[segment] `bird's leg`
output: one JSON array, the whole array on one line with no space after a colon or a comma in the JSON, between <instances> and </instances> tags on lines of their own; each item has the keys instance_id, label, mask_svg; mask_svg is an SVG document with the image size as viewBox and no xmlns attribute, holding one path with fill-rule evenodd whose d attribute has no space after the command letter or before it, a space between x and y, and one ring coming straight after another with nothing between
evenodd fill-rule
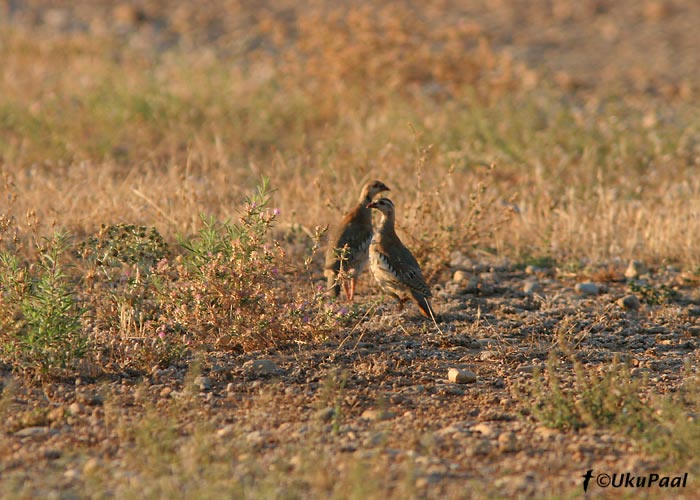
<instances>
[{"instance_id":1,"label":"bird's leg","mask_svg":"<svg viewBox=\"0 0 700 500\"><path fill-rule=\"evenodd\" d=\"M350 292L348 300L351 302L353 301L355 290L356 283L356 279L354 277L350 279Z\"/></svg>"}]
</instances>

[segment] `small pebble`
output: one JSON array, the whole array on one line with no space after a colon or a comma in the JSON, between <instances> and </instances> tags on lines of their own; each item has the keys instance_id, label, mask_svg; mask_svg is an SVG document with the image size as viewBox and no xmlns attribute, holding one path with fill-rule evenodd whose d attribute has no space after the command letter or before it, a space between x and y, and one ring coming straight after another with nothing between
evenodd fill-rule
<instances>
[{"instance_id":1,"label":"small pebble","mask_svg":"<svg viewBox=\"0 0 700 500\"><path fill-rule=\"evenodd\" d=\"M47 419L52 422L61 421L65 418L66 408L62 406L60 406L50 410L47 414Z\"/></svg>"},{"instance_id":2,"label":"small pebble","mask_svg":"<svg viewBox=\"0 0 700 500\"><path fill-rule=\"evenodd\" d=\"M78 415L84 412L84 406L77 402L75 402L70 405L68 409L71 414L74 415Z\"/></svg>"},{"instance_id":3,"label":"small pebble","mask_svg":"<svg viewBox=\"0 0 700 500\"><path fill-rule=\"evenodd\" d=\"M381 409L367 409L362 412L361 418L372 421L385 420L392 418L396 415L391 412Z\"/></svg>"},{"instance_id":4,"label":"small pebble","mask_svg":"<svg viewBox=\"0 0 700 500\"><path fill-rule=\"evenodd\" d=\"M457 270L453 275L453 281L457 283L467 282L470 278L470 273L467 272L463 270Z\"/></svg>"},{"instance_id":5,"label":"small pebble","mask_svg":"<svg viewBox=\"0 0 700 500\"><path fill-rule=\"evenodd\" d=\"M494 428L490 425L486 423L482 422L471 427L470 430L474 432L479 432L482 436L487 437L493 436L496 432Z\"/></svg>"},{"instance_id":6,"label":"small pebble","mask_svg":"<svg viewBox=\"0 0 700 500\"><path fill-rule=\"evenodd\" d=\"M587 282L582 283L575 284L575 291L580 294L585 295L597 295L599 292L599 287L595 283Z\"/></svg>"},{"instance_id":7,"label":"small pebble","mask_svg":"<svg viewBox=\"0 0 700 500\"><path fill-rule=\"evenodd\" d=\"M467 294L477 294L479 291L479 278L473 275L468 281L465 287L460 293Z\"/></svg>"},{"instance_id":8,"label":"small pebble","mask_svg":"<svg viewBox=\"0 0 700 500\"><path fill-rule=\"evenodd\" d=\"M33 426L31 427L27 427L19 430L14 433L15 436L20 437L30 437L43 436L49 434L49 428L44 426Z\"/></svg>"},{"instance_id":9,"label":"small pebble","mask_svg":"<svg viewBox=\"0 0 700 500\"><path fill-rule=\"evenodd\" d=\"M67 469L64 473L64 477L68 480L76 480L80 479L81 475L81 472L76 469L70 468L71 469Z\"/></svg>"},{"instance_id":10,"label":"small pebble","mask_svg":"<svg viewBox=\"0 0 700 500\"><path fill-rule=\"evenodd\" d=\"M247 372L252 374L261 375L272 375L276 374L281 371L280 369L274 361L266 359L258 359L256 360L249 360L243 364L243 369Z\"/></svg>"},{"instance_id":11,"label":"small pebble","mask_svg":"<svg viewBox=\"0 0 700 500\"><path fill-rule=\"evenodd\" d=\"M457 368L450 368L448 371L448 380L453 383L462 384L467 384L476 382L477 378L476 374L470 371Z\"/></svg>"},{"instance_id":12,"label":"small pebble","mask_svg":"<svg viewBox=\"0 0 700 500\"><path fill-rule=\"evenodd\" d=\"M328 422L332 420L336 416L336 412L335 408L331 407L327 407L319 410L315 413L315 418L323 422ZM370 410L365 410L368 411ZM363 416L364 418L364 413Z\"/></svg>"},{"instance_id":13,"label":"small pebble","mask_svg":"<svg viewBox=\"0 0 700 500\"><path fill-rule=\"evenodd\" d=\"M645 265L641 261L635 260L631 260L624 274L626 278L631 280L639 278L643 274L647 273L648 271Z\"/></svg>"},{"instance_id":14,"label":"small pebble","mask_svg":"<svg viewBox=\"0 0 700 500\"><path fill-rule=\"evenodd\" d=\"M640 302L638 297L634 294L630 294L621 298L617 301L618 305L624 309L631 310L638 310L640 306Z\"/></svg>"},{"instance_id":15,"label":"small pebble","mask_svg":"<svg viewBox=\"0 0 700 500\"><path fill-rule=\"evenodd\" d=\"M525 283L523 287L523 292L528 295L533 295L533 294L541 289L541 286L538 281L534 280L530 280L526 282Z\"/></svg>"},{"instance_id":16,"label":"small pebble","mask_svg":"<svg viewBox=\"0 0 700 500\"><path fill-rule=\"evenodd\" d=\"M216 433L217 438L227 438L233 436L237 427L233 424L229 424L217 430Z\"/></svg>"},{"instance_id":17,"label":"small pebble","mask_svg":"<svg viewBox=\"0 0 700 500\"><path fill-rule=\"evenodd\" d=\"M82 472L87 475L88 475L97 471L100 465L100 463L99 459L92 457L87 460L83 466L83 470Z\"/></svg>"},{"instance_id":18,"label":"small pebble","mask_svg":"<svg viewBox=\"0 0 700 500\"><path fill-rule=\"evenodd\" d=\"M209 377L203 376L197 376L194 380L194 385L200 389L201 391L205 391L211 389L212 385L212 381Z\"/></svg>"},{"instance_id":19,"label":"small pebble","mask_svg":"<svg viewBox=\"0 0 700 500\"><path fill-rule=\"evenodd\" d=\"M500 451L508 453L518 451L518 443L516 434L512 432L505 432L498 436L498 446Z\"/></svg>"},{"instance_id":20,"label":"small pebble","mask_svg":"<svg viewBox=\"0 0 700 500\"><path fill-rule=\"evenodd\" d=\"M526 274L528 274L533 275L538 273L541 272L541 269L533 265L528 265L525 269Z\"/></svg>"}]
</instances>

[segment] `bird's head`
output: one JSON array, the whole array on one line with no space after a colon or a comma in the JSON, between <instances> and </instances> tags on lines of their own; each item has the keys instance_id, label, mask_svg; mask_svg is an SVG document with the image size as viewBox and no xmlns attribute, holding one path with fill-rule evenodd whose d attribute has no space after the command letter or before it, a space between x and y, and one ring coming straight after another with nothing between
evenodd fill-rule
<instances>
[{"instance_id":1,"label":"bird's head","mask_svg":"<svg viewBox=\"0 0 700 500\"><path fill-rule=\"evenodd\" d=\"M381 192L391 190L384 183L378 180L373 180L365 184L362 191L362 196L363 200L372 200L377 194Z\"/></svg>"},{"instance_id":2,"label":"bird's head","mask_svg":"<svg viewBox=\"0 0 700 500\"><path fill-rule=\"evenodd\" d=\"M368 204L367 207L379 210L381 212L386 215L394 214L394 203L390 199L386 198L380 198Z\"/></svg>"}]
</instances>

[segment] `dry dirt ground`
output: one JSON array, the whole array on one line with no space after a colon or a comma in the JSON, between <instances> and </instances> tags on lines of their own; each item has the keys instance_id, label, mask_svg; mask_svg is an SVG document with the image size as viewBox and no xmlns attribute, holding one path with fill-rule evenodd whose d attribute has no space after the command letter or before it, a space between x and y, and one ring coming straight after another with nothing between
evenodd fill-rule
<instances>
[{"instance_id":1,"label":"dry dirt ground","mask_svg":"<svg viewBox=\"0 0 700 500\"><path fill-rule=\"evenodd\" d=\"M291 476L304 467L321 468L338 474L365 457L375 466L381 463L386 484L412 481L414 495L431 497L514 496L580 496L585 471L642 475L655 472L681 476L687 470L672 470L620 432L588 428L560 431L546 427L529 415L527 399L518 389L543 367L559 331L565 334L588 369L607 370L615 354L632 367L631 377L647 379L650 393L660 394L675 390L681 382L683 364L697 368L700 307L695 281L687 283L679 272L663 271L648 282L677 291L674 299L663 305L641 305L638 310L625 310L617 301L629 293L624 281L601 283L597 295L584 295L575 291L575 282L545 269L514 270L511 266L483 267L470 270L471 283L449 283L437 293L435 304L443 316L438 329L410 308L398 314L392 304L361 301L358 310L370 312L353 330L316 347L301 346L291 351L233 355L212 351L200 359L197 373L184 366L153 370L149 375L108 381L69 381L32 389L13 387L11 410L3 428L2 476L7 481L32 480L31 494L44 496L48 491L72 492L80 496L90 478L99 473L117 478L128 473L138 476L125 426L145 427L143 413L157 411L156 425L172 425L184 436L206 431L221 443L233 442L237 452L231 460L243 469L251 458L265 471L282 469ZM461 385L447 381L450 367L475 372L476 382ZM691 470L687 489L672 492L671 496L694 498L698 490ZM45 486L35 479L38 473L59 476ZM523 293L523 282L541 285L534 295ZM404 478L410 461L410 479Z\"/></svg>"},{"instance_id":2,"label":"dry dirt ground","mask_svg":"<svg viewBox=\"0 0 700 500\"><path fill-rule=\"evenodd\" d=\"M697 371L700 304L696 277L668 268L652 269L637 288L640 306L625 307L618 302L633 291L622 274L627 263L615 263L613 271L590 272L597 289L588 294L575 290L576 280L564 271L546 267L525 269L508 263L466 262L456 259L454 270L464 269L462 279L433 284L441 319L437 328L409 307L400 314L388 300L381 302L373 284L361 287L355 324L322 345L250 354L223 354L213 349L191 366L175 366L136 376L126 374L113 380L68 380L30 388L7 377L3 383L0 489L6 495L28 498L77 498L87 495L126 497L132 492L161 495L147 483L158 474L138 469L150 459L134 457L133 449L154 447L163 436L154 430L152 443L128 426L150 432L148 417L173 430L176 446L189 445L188 437L208 435L213 450L232 442L230 475L244 483L274 477L284 486L264 491L252 484L240 495L283 496L285 487L298 494L305 488L287 478L298 476L316 491L343 496L332 481L352 475L347 469L366 462L382 471L360 469L356 482L379 482L419 497L580 497L584 472L683 475L687 470L675 469L624 434L605 429L553 430L532 416L520 387L541 370L560 333L564 333L587 368L604 373L616 354L631 366L632 376L647 379L646 393L666 394L679 388L684 370ZM471 2L474 18L489 28L495 48L511 51L515 59L545 70L574 92L606 85L652 93L676 93L698 82L700 4L689 1L502 2ZM0 9L12 22L33 24L50 29L72 29L75 22L150 23L160 27L163 20L146 16L124 4L122 11L105 2L22 2L4 1ZM700 496L700 470L694 468L684 489L649 493L659 498ZM476 373L476 382L459 384L448 381L448 369L456 367ZM588 495L614 497L637 494L634 490L608 492L592 483ZM143 2L146 13L158 10L159 2ZM383 486L366 484L368 494L378 495ZM178 454L164 444L163 456L173 456Z\"/></svg>"}]
</instances>

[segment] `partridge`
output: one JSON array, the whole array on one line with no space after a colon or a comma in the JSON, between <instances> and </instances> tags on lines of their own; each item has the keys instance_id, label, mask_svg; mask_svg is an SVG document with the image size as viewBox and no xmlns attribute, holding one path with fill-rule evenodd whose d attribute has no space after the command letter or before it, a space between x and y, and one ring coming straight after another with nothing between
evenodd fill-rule
<instances>
[{"instance_id":1,"label":"partridge","mask_svg":"<svg viewBox=\"0 0 700 500\"><path fill-rule=\"evenodd\" d=\"M357 280L365 267L368 259L368 250L373 234L371 209L367 206L378 193L389 190L388 186L377 180L366 183L363 187L357 205L346 214L330 240L325 263L324 274L327 278L328 288L335 296L339 295L341 282L344 289L346 297L349 301L353 300Z\"/></svg>"},{"instance_id":2,"label":"partridge","mask_svg":"<svg viewBox=\"0 0 700 500\"><path fill-rule=\"evenodd\" d=\"M434 318L434 314L428 299L432 294L426 283L416 259L400 240L395 231L395 210L393 202L387 198L381 198L376 201L368 204L369 208L378 209L381 213L381 219L375 230L369 249L369 256L370 268L374 277L384 291L398 299L402 308L406 300L410 298L417 304L421 312L425 316Z\"/></svg>"}]
</instances>

